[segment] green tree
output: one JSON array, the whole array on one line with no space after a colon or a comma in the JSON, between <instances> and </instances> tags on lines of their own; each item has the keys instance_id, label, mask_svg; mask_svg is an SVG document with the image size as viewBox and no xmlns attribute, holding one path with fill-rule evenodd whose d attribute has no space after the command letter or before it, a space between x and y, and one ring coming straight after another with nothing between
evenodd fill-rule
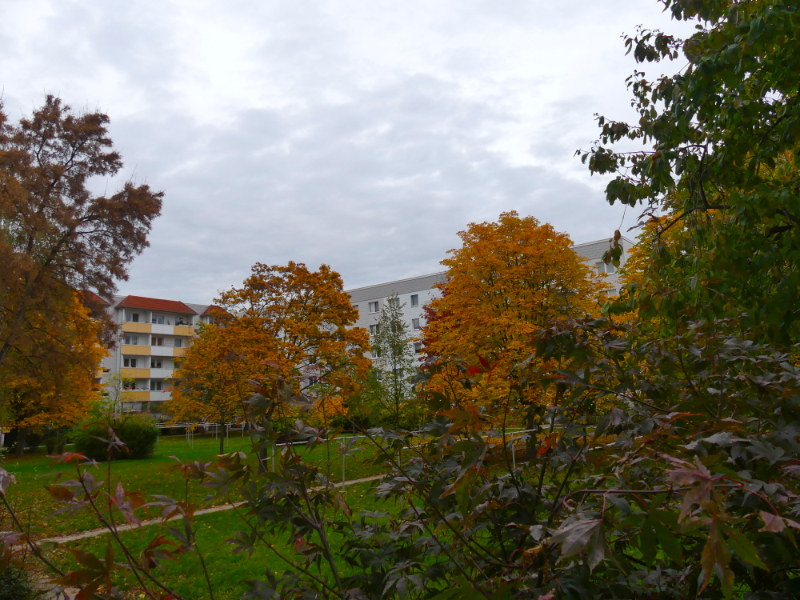
<instances>
[{"instance_id":1,"label":"green tree","mask_svg":"<svg viewBox=\"0 0 800 600\"><path fill-rule=\"evenodd\" d=\"M400 304L398 296L394 293L382 307L376 330L371 337L372 361L379 385L378 392L375 396L381 407L383 412L388 414L389 421L396 427L400 427L403 420L403 414L413 407L414 385L416 370L412 336L403 315L404 304Z\"/></svg>"},{"instance_id":2,"label":"green tree","mask_svg":"<svg viewBox=\"0 0 800 600\"><path fill-rule=\"evenodd\" d=\"M658 297L658 310L666 314L680 313L689 318L714 318L735 314L739 326L755 328L762 337L782 344L798 340L797 290L800 286L798 262L800 243L800 174L798 170L800 126L800 8L795 0L732 2L728 0L666 0L661 3L678 19L697 22L697 30L688 40L645 29L625 41L637 62L689 61L677 74L650 80L637 70L628 80L638 118L634 124L598 117L601 133L596 145L583 155L593 173L616 173L606 190L608 202L644 206L643 220L656 217L660 223L654 239L677 227L686 230L676 245L653 243L649 268L660 285L656 291L633 290L644 300L645 295ZM645 149L632 152L616 148L620 141L645 143ZM620 248L609 259L618 260Z\"/></svg>"}]
</instances>

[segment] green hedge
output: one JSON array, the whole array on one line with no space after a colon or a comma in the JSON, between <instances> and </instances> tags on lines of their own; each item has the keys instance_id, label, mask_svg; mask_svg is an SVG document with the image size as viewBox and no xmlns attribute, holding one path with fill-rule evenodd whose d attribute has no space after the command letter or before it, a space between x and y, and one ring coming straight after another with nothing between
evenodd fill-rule
<instances>
[{"instance_id":1,"label":"green hedge","mask_svg":"<svg viewBox=\"0 0 800 600\"><path fill-rule=\"evenodd\" d=\"M114 421L110 424L119 439L127 445L128 451L113 450L112 458L116 460L125 459L141 459L151 456L155 448L159 434L155 419L148 415L131 415ZM109 439L108 426L101 423L89 423L74 429L72 436L76 446L76 451L91 459L99 461L106 461L108 454L108 443L96 438Z\"/></svg>"}]
</instances>

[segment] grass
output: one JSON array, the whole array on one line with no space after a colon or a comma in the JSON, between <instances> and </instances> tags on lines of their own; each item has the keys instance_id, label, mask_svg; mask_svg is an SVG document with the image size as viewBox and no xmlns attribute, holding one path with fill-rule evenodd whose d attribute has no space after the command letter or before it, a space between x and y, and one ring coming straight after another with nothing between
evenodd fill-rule
<instances>
[{"instance_id":1,"label":"grass","mask_svg":"<svg viewBox=\"0 0 800 600\"><path fill-rule=\"evenodd\" d=\"M266 567L277 574L287 569L287 565L263 544L259 544L251 557L245 553L233 554L233 546L221 543L237 531L247 528L236 511L225 511L196 517L198 546L203 554L216 600L230 600L240 598L247 588L247 582L254 579L263 579ZM199 559L196 554L188 554L175 561L164 561L161 567L153 573L160 581L183 597L195 599L208 598L208 592ZM361 483L349 486L344 493L345 498L352 510L354 518L363 510L387 509L385 503L377 501L370 492L371 484ZM160 526L150 526L122 533L121 538L136 556L152 538L164 532ZM103 556L110 536L104 535L71 543L67 546ZM64 548L60 547L53 552L53 557L63 568L76 569L76 563ZM286 539L276 539L273 543L274 547L285 556L295 558L290 541ZM337 558L337 566L343 575L349 574L352 568L341 558ZM125 574L119 582L123 588L135 585L135 581L130 574ZM341 540L339 534L333 534L331 538L334 554L339 552ZM122 562L118 547L115 547L116 561Z\"/></svg>"},{"instance_id":2,"label":"grass","mask_svg":"<svg viewBox=\"0 0 800 600\"><path fill-rule=\"evenodd\" d=\"M75 466L61 464L53 465L53 459L40 455L27 455L18 459L7 457L4 466L15 478L17 483L8 489L8 501L33 539L72 534L96 528L100 525L85 510L69 518L48 516L61 506L54 502L46 486L76 478ZM185 462L214 462L219 449L219 441L212 438L195 438L193 446L189 445L182 436L161 439L153 456L147 459L115 461L111 462L111 478L114 488L119 480L127 491L137 491L146 496L158 494L183 499L185 482L175 467L177 463L172 456L176 456ZM345 479L350 480L381 473L382 467L370 464L373 453L366 449L346 459ZM308 452L304 446L297 446L298 451L308 463L324 468L328 460L328 447L319 446ZM341 481L341 456L337 442L330 444L331 468L331 481ZM250 441L246 438L231 436L225 452L250 451ZM190 502L201 503L209 491L191 484L189 496ZM97 481L107 481L107 464L102 464L91 471ZM0 515L0 530L13 530L7 510L3 509ZM156 509L145 509L140 518L157 517ZM256 466L255 458L250 458L251 463Z\"/></svg>"}]
</instances>

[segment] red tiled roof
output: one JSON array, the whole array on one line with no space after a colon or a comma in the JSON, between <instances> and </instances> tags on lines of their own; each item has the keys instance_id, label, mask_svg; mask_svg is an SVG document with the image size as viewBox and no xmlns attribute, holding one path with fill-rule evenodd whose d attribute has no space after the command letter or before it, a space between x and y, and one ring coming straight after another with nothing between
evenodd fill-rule
<instances>
[{"instance_id":1,"label":"red tiled roof","mask_svg":"<svg viewBox=\"0 0 800 600\"><path fill-rule=\"evenodd\" d=\"M80 293L82 296L84 303L88 305L103 306L110 306L109 302L104 299L95 293L91 291L87 290L82 290Z\"/></svg>"},{"instance_id":2,"label":"red tiled roof","mask_svg":"<svg viewBox=\"0 0 800 600\"><path fill-rule=\"evenodd\" d=\"M226 313L228 312L224 309L216 305L209 305L205 311L203 312L201 316L209 315L213 314L213 311L220 311Z\"/></svg>"},{"instance_id":3,"label":"red tiled roof","mask_svg":"<svg viewBox=\"0 0 800 600\"><path fill-rule=\"evenodd\" d=\"M150 298L129 295L118 304L116 308L135 308L159 311L182 314L195 314L197 313L182 302L178 301Z\"/></svg>"}]
</instances>

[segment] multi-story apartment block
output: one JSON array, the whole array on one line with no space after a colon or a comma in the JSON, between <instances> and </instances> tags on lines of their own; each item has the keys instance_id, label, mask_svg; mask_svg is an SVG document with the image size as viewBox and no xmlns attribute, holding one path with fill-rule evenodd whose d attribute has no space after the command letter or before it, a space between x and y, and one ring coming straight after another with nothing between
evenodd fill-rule
<instances>
[{"instance_id":1,"label":"multi-story apartment block","mask_svg":"<svg viewBox=\"0 0 800 600\"><path fill-rule=\"evenodd\" d=\"M106 384L119 372L125 383L122 400L126 409L160 411L157 404L171 399L170 380L176 367L175 360L184 355L195 333L195 329L200 322L213 322L210 310L214 305L189 304L180 301L130 296L114 296L111 302L106 302L106 309L121 329L121 337L118 344L104 360L102 383Z\"/></svg>"},{"instance_id":2,"label":"multi-story apartment block","mask_svg":"<svg viewBox=\"0 0 800 600\"><path fill-rule=\"evenodd\" d=\"M184 355L200 322L214 322L210 310L215 306L136 296L115 296L109 302L91 294L92 310L106 310L121 329L121 338L118 344L103 361L101 383L107 385L117 373L121 374L127 386L122 393L122 400L127 410L147 410L160 413L159 404L171 399L170 382L176 367L175 360ZM432 274L348 290L352 303L360 314L354 327L362 327L374 333L378 323L381 309L391 296L396 294L403 308L403 316L413 337L425 324L424 307L441 294L433 285L446 282L446 272ZM607 239L575 245L573 249L592 269L607 274L609 293L616 294L619 288L618 276L613 266L602 263L602 255L610 247ZM622 237L623 263L633 242ZM415 354L421 353L421 344L413 340Z\"/></svg>"},{"instance_id":3,"label":"multi-story apartment block","mask_svg":"<svg viewBox=\"0 0 800 600\"><path fill-rule=\"evenodd\" d=\"M391 296L397 295L402 309L402 314L412 336L418 333L425 323L423 307L428 305L435 298L441 296L440 291L433 285L446 282L446 272L440 272L432 274L349 290L351 302L358 311L359 315L358 320L355 326L369 330L370 334L374 334L378 325L381 309ZM419 354L421 350L421 343L413 341L415 354Z\"/></svg>"}]
</instances>

